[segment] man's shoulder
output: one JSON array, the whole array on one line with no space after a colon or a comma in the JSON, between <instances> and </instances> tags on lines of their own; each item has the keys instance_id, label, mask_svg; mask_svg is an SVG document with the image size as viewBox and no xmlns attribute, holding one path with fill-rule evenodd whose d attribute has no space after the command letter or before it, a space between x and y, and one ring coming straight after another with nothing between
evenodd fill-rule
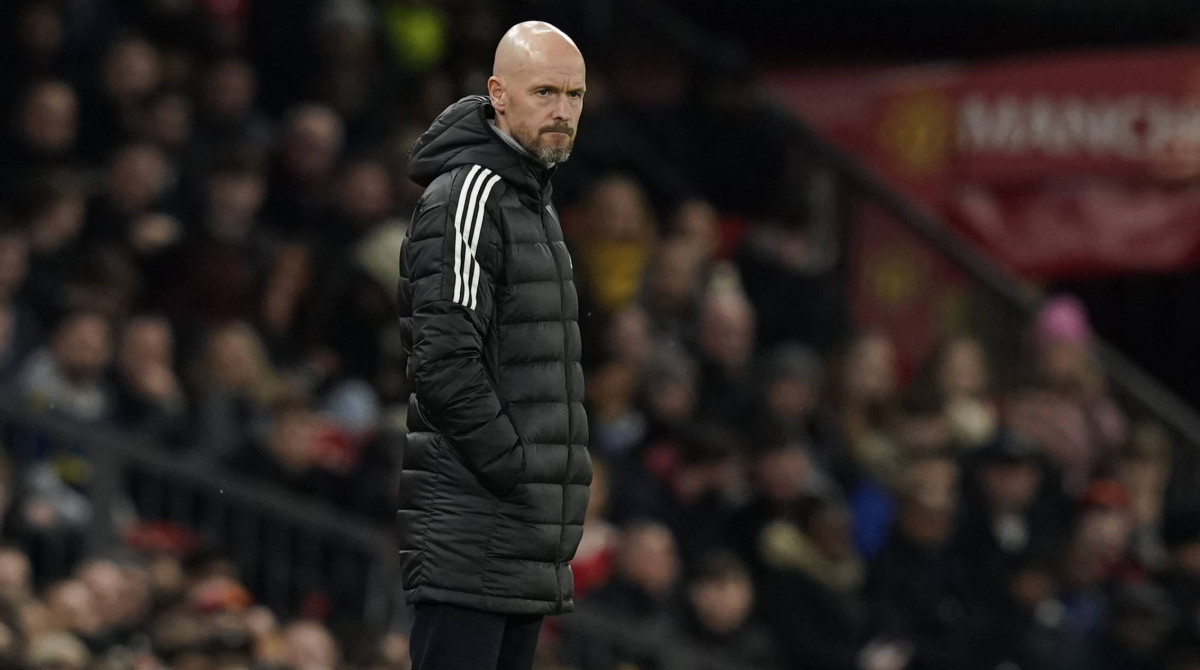
<instances>
[{"instance_id":1,"label":"man's shoulder","mask_svg":"<svg viewBox=\"0 0 1200 670\"><path fill-rule=\"evenodd\" d=\"M505 181L497 171L480 164L471 163L456 166L448 169L442 173L426 188L425 193L427 197L432 194L448 198L452 195L456 197L465 191L477 196L486 190L495 195L502 191Z\"/></svg>"}]
</instances>

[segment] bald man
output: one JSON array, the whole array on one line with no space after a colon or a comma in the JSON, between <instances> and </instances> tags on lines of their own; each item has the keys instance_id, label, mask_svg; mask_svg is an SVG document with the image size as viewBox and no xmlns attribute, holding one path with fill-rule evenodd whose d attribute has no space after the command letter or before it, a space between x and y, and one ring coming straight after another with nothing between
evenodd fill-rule
<instances>
[{"instance_id":1,"label":"bald man","mask_svg":"<svg viewBox=\"0 0 1200 670\"><path fill-rule=\"evenodd\" d=\"M551 175L571 152L585 94L585 65L571 38L549 24L529 21L510 28L498 46L487 96L469 96L448 107L409 151L408 175L424 188L401 254L398 306L412 389L400 488L399 539L404 591L416 610L410 648L415 670L531 668L542 616L566 613L573 609L573 579L569 564L580 539L591 477L576 295L572 265L551 199Z\"/></svg>"}]
</instances>

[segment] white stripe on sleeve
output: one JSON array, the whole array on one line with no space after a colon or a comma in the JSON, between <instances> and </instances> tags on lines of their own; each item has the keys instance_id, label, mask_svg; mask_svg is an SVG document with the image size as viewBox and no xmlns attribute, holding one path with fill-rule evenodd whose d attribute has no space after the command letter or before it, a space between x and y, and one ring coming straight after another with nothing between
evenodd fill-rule
<instances>
[{"instance_id":1,"label":"white stripe on sleeve","mask_svg":"<svg viewBox=\"0 0 1200 670\"><path fill-rule=\"evenodd\" d=\"M454 264L455 282L453 300L460 303L466 288L463 281L462 267L465 262L464 253L466 249L463 228L463 208L467 199L466 195L480 166L474 165L470 170L460 189L458 203L455 216L455 251Z\"/></svg>"},{"instance_id":2,"label":"white stripe on sleeve","mask_svg":"<svg viewBox=\"0 0 1200 670\"><path fill-rule=\"evenodd\" d=\"M469 250L471 259L475 259L481 230L484 222L484 209L490 193L493 187L500 179L500 175L494 175L488 180L481 197L475 225L471 237ZM477 292L481 268L476 260L474 272L470 277L469 292L469 308L476 309L477 305Z\"/></svg>"},{"instance_id":3,"label":"white stripe on sleeve","mask_svg":"<svg viewBox=\"0 0 1200 670\"><path fill-rule=\"evenodd\" d=\"M456 278L456 287L461 280L462 293L456 301L465 306L469 306L469 298L468 294L469 278L476 269L477 262L469 243L476 218L476 207L481 212L483 208L479 200L480 190L491 171L483 167L479 172L477 178L472 182L461 237L462 243L463 267L461 277Z\"/></svg>"}]
</instances>

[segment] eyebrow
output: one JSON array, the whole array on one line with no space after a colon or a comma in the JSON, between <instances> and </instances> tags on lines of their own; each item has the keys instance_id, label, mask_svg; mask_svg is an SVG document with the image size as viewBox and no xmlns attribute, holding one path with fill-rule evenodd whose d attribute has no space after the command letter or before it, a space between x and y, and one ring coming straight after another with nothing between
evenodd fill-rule
<instances>
[{"instance_id":1,"label":"eyebrow","mask_svg":"<svg viewBox=\"0 0 1200 670\"><path fill-rule=\"evenodd\" d=\"M564 89L554 84L544 83L539 84L535 83L531 88L533 90L546 89L555 93L560 92ZM583 86L568 89L567 92L578 92L583 93L587 88Z\"/></svg>"}]
</instances>

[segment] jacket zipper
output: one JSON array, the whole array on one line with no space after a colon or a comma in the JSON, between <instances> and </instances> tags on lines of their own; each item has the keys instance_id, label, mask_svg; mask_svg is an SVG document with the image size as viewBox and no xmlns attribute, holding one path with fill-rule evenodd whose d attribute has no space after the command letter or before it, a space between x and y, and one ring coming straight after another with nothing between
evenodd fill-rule
<instances>
[{"instance_id":1,"label":"jacket zipper","mask_svg":"<svg viewBox=\"0 0 1200 670\"><path fill-rule=\"evenodd\" d=\"M556 240L552 240L546 220L547 215L557 223L557 218L543 196L540 200L542 210L541 217L544 233L551 250L551 255L557 275L560 306L560 314L563 331L563 345L564 381L566 396L568 427L567 442L567 461L562 481L563 503L560 519L560 530L558 542L555 548L556 555L562 545L566 520L566 495L571 468L573 429L571 413L571 373L568 360L569 340L565 314L565 294L563 273L554 250ZM558 596L559 602L563 602L563 587L559 581Z\"/></svg>"}]
</instances>

